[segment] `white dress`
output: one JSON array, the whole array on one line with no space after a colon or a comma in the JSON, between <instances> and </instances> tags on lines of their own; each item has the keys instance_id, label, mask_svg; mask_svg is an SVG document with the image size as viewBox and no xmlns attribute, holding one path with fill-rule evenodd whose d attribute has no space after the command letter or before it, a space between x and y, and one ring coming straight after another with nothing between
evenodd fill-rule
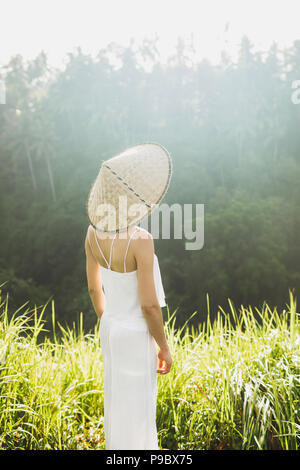
<instances>
[{"instance_id":1,"label":"white dress","mask_svg":"<svg viewBox=\"0 0 300 470\"><path fill-rule=\"evenodd\" d=\"M128 247L134 231L129 240L124 259L124 272L113 271L103 254L95 234L98 247L109 268L100 265L103 288L106 300L105 310L100 321L100 338L102 350L104 373L104 417L105 449L110 450L158 450L156 419L157 383L157 355L158 349L155 339L151 334L141 308L139 297L137 277L137 270L127 273L125 263ZM166 306L158 259L154 254L154 279L158 301L161 307Z\"/></svg>"}]
</instances>

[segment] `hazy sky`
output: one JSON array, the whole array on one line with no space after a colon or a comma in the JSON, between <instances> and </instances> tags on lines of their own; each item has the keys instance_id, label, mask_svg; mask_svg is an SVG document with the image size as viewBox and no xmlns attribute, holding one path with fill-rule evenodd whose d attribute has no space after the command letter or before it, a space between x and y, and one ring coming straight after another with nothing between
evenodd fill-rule
<instances>
[{"instance_id":1,"label":"hazy sky","mask_svg":"<svg viewBox=\"0 0 300 470\"><path fill-rule=\"evenodd\" d=\"M300 0L180 0L6 0L1 0L0 51L0 65L5 64L13 54L21 53L26 59L33 58L42 50L46 51L50 65L61 66L67 52L73 51L78 46L82 47L83 52L94 55L112 41L125 46L129 44L131 36L138 42L144 37L153 38L156 32L159 36L159 51L163 60L173 52L177 35L190 39L192 32L198 58L206 57L213 62L219 61L221 49L225 50L235 59L239 42L243 34L247 35L254 44L256 49L266 50L275 39L281 46L290 45L293 40L300 38L300 29L299 22Z\"/></svg>"}]
</instances>

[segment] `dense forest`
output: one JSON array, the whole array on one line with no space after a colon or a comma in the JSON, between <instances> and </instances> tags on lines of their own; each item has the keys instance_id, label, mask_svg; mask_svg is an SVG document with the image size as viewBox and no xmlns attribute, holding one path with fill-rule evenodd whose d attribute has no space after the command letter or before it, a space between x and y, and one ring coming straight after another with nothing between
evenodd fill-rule
<instances>
[{"instance_id":1,"label":"dense forest","mask_svg":"<svg viewBox=\"0 0 300 470\"><path fill-rule=\"evenodd\" d=\"M241 40L238 60L234 61L224 53L219 64L215 66L206 60L195 61L192 47L179 38L175 52L165 64L161 63L155 41L146 40L137 48L133 42L128 48L112 43L94 58L83 53L80 48L69 54L63 70L50 67L43 51L33 61L26 61L18 54L0 69L0 79L6 84L6 104L0 104L0 282L2 291L8 294L11 312L24 304L41 306L49 299L54 299L58 321L71 324L83 311L86 328L91 328L96 320L86 286L84 242L88 221L86 203L90 187L99 170L101 161L111 157L131 146L143 142L158 142L168 149L173 161L173 178L164 202L170 204L204 204L204 247L197 251L185 250L185 239L155 240L169 309L176 310L179 325L197 309L193 322L206 320L208 297L211 316L219 305L226 309L229 297L235 305L261 305L265 303L284 307L291 288L297 296L300 288L300 210L300 106L292 102L293 82L300 79L300 40L288 48L280 51L275 42L267 53L254 52L250 39L245 37Z\"/></svg>"}]
</instances>

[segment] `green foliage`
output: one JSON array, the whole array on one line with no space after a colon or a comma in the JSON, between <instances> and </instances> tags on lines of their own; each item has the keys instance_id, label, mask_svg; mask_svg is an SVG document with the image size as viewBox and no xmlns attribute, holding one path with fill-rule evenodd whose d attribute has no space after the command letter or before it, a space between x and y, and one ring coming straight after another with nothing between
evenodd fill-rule
<instances>
[{"instance_id":1,"label":"green foliage","mask_svg":"<svg viewBox=\"0 0 300 470\"><path fill-rule=\"evenodd\" d=\"M180 327L176 326L176 311L171 315L168 308L165 329L173 360L171 372L165 376L158 376L157 423L160 449L188 450L221 449L263 450L272 449L295 450L299 448L300 436L299 404L300 400L299 350L300 334L299 315L296 311L296 300L290 291L290 302L283 311L272 309L266 304L263 309L242 306L237 311L229 298L229 311L219 308L215 320L211 321L208 299L206 321L191 325L190 321L198 317L196 312ZM45 330L44 307L40 313L25 308L10 316L7 299L0 299L0 449L105 449L103 421L104 403L104 376L98 322L90 334L84 333L82 314L79 323L70 328L55 323L54 301L51 304L53 341L46 337L42 343L38 340Z\"/></svg>"},{"instance_id":2,"label":"green foliage","mask_svg":"<svg viewBox=\"0 0 300 470\"><path fill-rule=\"evenodd\" d=\"M6 282L0 285L0 294L5 295L9 298L10 306L11 310L14 311L22 305L24 305L24 298L28 299L26 303L27 307L31 308L43 305L51 296L49 292L46 287L42 286L36 285L32 279L25 279L17 277L13 269L8 270L6 269L0 269L0 279L6 279ZM14 292L14 296L11 298L9 294L10 289ZM29 292L29 298L27 297Z\"/></svg>"}]
</instances>

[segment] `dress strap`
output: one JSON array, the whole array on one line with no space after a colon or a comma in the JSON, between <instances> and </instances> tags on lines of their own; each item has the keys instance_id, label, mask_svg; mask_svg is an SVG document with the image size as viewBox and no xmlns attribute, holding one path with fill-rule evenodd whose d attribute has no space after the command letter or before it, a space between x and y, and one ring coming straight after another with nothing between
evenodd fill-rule
<instances>
[{"instance_id":1,"label":"dress strap","mask_svg":"<svg viewBox=\"0 0 300 470\"><path fill-rule=\"evenodd\" d=\"M87 232L88 238L88 242L93 256L96 261L97 261L97 258L96 258L92 248L92 246L90 238L90 231L89 228Z\"/></svg>"},{"instance_id":2,"label":"dress strap","mask_svg":"<svg viewBox=\"0 0 300 470\"><path fill-rule=\"evenodd\" d=\"M97 245L101 254L107 265L108 269L111 269L111 265L112 249L113 243L116 237L116 233L112 241L110 251L110 255L109 262L107 261L99 244L96 234L96 230L94 227L94 234Z\"/></svg>"},{"instance_id":3,"label":"dress strap","mask_svg":"<svg viewBox=\"0 0 300 470\"><path fill-rule=\"evenodd\" d=\"M109 269L111 269L111 264L112 252L113 244L116 238L117 232L116 232L111 243L110 252L109 265Z\"/></svg>"},{"instance_id":4,"label":"dress strap","mask_svg":"<svg viewBox=\"0 0 300 470\"><path fill-rule=\"evenodd\" d=\"M134 234L138 229L140 227L137 227L132 233L129 238L129 239L126 250L124 258L124 272L126 272L126 259L129 246L131 240Z\"/></svg>"}]
</instances>

